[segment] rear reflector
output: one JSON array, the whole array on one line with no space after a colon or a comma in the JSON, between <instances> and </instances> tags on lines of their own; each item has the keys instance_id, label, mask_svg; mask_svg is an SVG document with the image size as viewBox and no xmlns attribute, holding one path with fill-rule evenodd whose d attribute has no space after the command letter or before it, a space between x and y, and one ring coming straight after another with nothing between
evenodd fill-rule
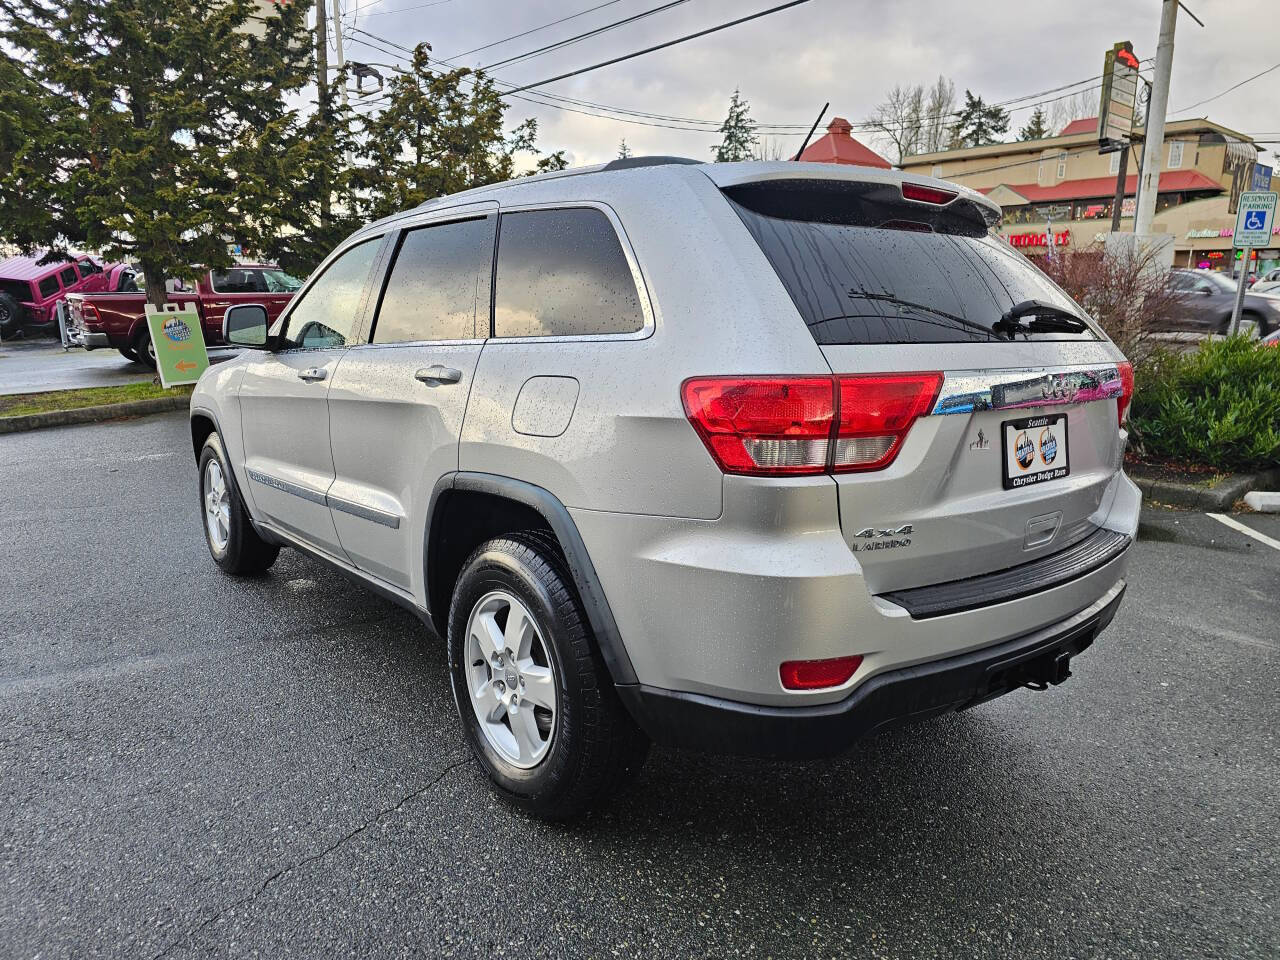
<instances>
[{"instance_id":1,"label":"rear reflector","mask_svg":"<svg viewBox=\"0 0 1280 960\"><path fill-rule=\"evenodd\" d=\"M682 398L688 418L720 468L727 473L751 475L803 475L883 469L893 461L914 421L930 411L943 381L941 372L813 377L722 377L690 379L683 385Z\"/></svg>"},{"instance_id":2,"label":"rear reflector","mask_svg":"<svg viewBox=\"0 0 1280 960\"><path fill-rule=\"evenodd\" d=\"M780 666L780 676L783 687L790 690L809 690L840 686L852 677L863 659L862 655L856 655L831 659L790 661L783 662Z\"/></svg>"},{"instance_id":3,"label":"rear reflector","mask_svg":"<svg viewBox=\"0 0 1280 960\"><path fill-rule=\"evenodd\" d=\"M901 188L904 199L939 205L945 205L958 197L958 192L913 183L903 182Z\"/></svg>"},{"instance_id":4,"label":"rear reflector","mask_svg":"<svg viewBox=\"0 0 1280 960\"><path fill-rule=\"evenodd\" d=\"M1127 419L1128 410L1134 391L1134 376L1132 364L1128 362L1122 362L1117 365L1119 377L1122 387L1122 392L1118 400L1118 422L1122 427Z\"/></svg>"}]
</instances>

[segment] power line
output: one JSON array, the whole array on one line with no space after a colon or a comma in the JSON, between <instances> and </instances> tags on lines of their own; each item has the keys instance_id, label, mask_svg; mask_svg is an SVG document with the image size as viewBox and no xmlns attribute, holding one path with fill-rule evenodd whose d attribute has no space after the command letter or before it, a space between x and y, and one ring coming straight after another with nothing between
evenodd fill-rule
<instances>
[{"instance_id":1,"label":"power line","mask_svg":"<svg viewBox=\"0 0 1280 960\"><path fill-rule=\"evenodd\" d=\"M1235 90L1247 84L1280 68L1280 62L1254 75L1231 86L1219 93L1197 102L1189 106L1172 111L1172 113L1178 113L1185 112L1218 99Z\"/></svg>"},{"instance_id":2,"label":"power line","mask_svg":"<svg viewBox=\"0 0 1280 960\"><path fill-rule=\"evenodd\" d=\"M743 17L716 25L712 27L583 68L533 83L510 89L509 93L519 92L586 73L694 39L809 2L809 0L789 0L789 2Z\"/></svg>"},{"instance_id":3,"label":"power line","mask_svg":"<svg viewBox=\"0 0 1280 960\"><path fill-rule=\"evenodd\" d=\"M440 5L451 2L453 0L432 0L432 2L425 3L413 6L391 10L377 11L365 15L368 17L394 14L403 13ZM374 4L370 3L365 6L371 6Z\"/></svg>"},{"instance_id":4,"label":"power line","mask_svg":"<svg viewBox=\"0 0 1280 960\"><path fill-rule=\"evenodd\" d=\"M551 43L519 55L491 63L477 69L488 71L501 66L507 66L526 61L564 47L646 18L688 2L688 0L672 0L666 3L565 39Z\"/></svg>"},{"instance_id":5,"label":"power line","mask_svg":"<svg viewBox=\"0 0 1280 960\"><path fill-rule=\"evenodd\" d=\"M602 3L587 9L504 38L457 54L451 54L449 58L455 60L468 55L497 46L515 39L518 39L549 28L603 8L616 4L622 0L608 0L608 2Z\"/></svg>"}]
</instances>

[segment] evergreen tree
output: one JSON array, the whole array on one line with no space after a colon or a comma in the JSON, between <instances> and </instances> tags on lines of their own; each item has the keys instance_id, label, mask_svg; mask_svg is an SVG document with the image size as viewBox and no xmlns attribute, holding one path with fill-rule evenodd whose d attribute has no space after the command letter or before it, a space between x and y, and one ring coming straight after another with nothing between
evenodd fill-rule
<instances>
[{"instance_id":1,"label":"evergreen tree","mask_svg":"<svg viewBox=\"0 0 1280 960\"><path fill-rule=\"evenodd\" d=\"M981 146L1000 142L1000 137L1007 132L1010 122L1008 112L997 106L989 105L966 89L965 94L965 103L957 120L952 129L952 142L954 146L963 147Z\"/></svg>"},{"instance_id":2,"label":"evergreen tree","mask_svg":"<svg viewBox=\"0 0 1280 960\"><path fill-rule=\"evenodd\" d=\"M251 0L0 0L0 77L5 95L0 102L0 149L12 150L15 130L19 141L12 163L0 164L0 234L25 247L82 245L100 249L108 257L135 260L147 276L150 302L164 303L164 277L192 278L201 269L228 266L232 241L257 252L283 228L282 212L315 193L314 165L320 146L306 142L306 126L285 99L303 90L312 73L311 36L305 25L306 4L281 4L265 24L249 22L259 9Z\"/></svg>"},{"instance_id":3,"label":"evergreen tree","mask_svg":"<svg viewBox=\"0 0 1280 960\"><path fill-rule=\"evenodd\" d=\"M1028 120L1019 133L1019 139L1024 141L1044 139L1050 135L1047 119L1041 107L1037 106Z\"/></svg>"},{"instance_id":4,"label":"evergreen tree","mask_svg":"<svg viewBox=\"0 0 1280 960\"><path fill-rule=\"evenodd\" d=\"M537 122L528 118L507 134L503 125L506 107L493 82L484 73L462 68L439 73L430 65L428 47L421 43L415 48L409 69L393 77L386 86L389 99L381 112L365 121L360 153L364 163L356 176L370 217L376 218L409 208L435 197L512 178L515 174L515 155L522 152L536 153ZM534 172L562 169L568 164L562 150L538 159Z\"/></svg>"},{"instance_id":5,"label":"evergreen tree","mask_svg":"<svg viewBox=\"0 0 1280 960\"><path fill-rule=\"evenodd\" d=\"M624 137L619 142L618 159L626 159L632 157L632 153Z\"/></svg>"},{"instance_id":6,"label":"evergreen tree","mask_svg":"<svg viewBox=\"0 0 1280 960\"><path fill-rule=\"evenodd\" d=\"M731 162L751 160L759 139L754 130L755 125L749 116L749 104L741 98L739 90L735 89L731 99L726 119L719 129L722 139L718 145L711 148L716 162Z\"/></svg>"}]
</instances>

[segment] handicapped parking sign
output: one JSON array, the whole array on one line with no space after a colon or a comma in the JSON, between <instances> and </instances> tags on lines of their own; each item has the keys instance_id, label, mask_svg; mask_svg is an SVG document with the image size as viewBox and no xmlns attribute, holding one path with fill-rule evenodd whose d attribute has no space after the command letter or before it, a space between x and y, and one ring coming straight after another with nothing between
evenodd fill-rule
<instances>
[{"instance_id":1,"label":"handicapped parking sign","mask_svg":"<svg viewBox=\"0 0 1280 960\"><path fill-rule=\"evenodd\" d=\"M1248 191L1240 195L1237 219L1233 240L1235 247L1257 247L1269 245L1277 202L1276 192Z\"/></svg>"}]
</instances>

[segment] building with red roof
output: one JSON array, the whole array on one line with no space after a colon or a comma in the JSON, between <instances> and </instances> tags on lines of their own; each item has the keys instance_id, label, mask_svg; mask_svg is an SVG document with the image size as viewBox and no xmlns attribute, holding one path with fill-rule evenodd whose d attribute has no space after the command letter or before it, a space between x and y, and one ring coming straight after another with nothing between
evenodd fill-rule
<instances>
[{"instance_id":1,"label":"building with red roof","mask_svg":"<svg viewBox=\"0 0 1280 960\"><path fill-rule=\"evenodd\" d=\"M902 162L903 170L955 181L982 192L1001 206L1004 215L1000 231L1012 244L1029 253L1046 253L1050 233L1055 247L1086 248L1097 244L1111 230L1121 153L1098 153L1097 117L1074 120L1053 137L912 155ZM1227 213L1232 195L1249 188L1260 152L1252 138L1204 118L1172 121L1166 125L1153 232L1173 235L1175 265L1232 271L1234 216ZM1143 131L1137 128L1129 154L1120 212L1120 231L1132 231ZM1259 250L1254 268L1261 271L1280 265L1280 237L1278 233L1272 246Z\"/></svg>"},{"instance_id":2,"label":"building with red roof","mask_svg":"<svg viewBox=\"0 0 1280 960\"><path fill-rule=\"evenodd\" d=\"M853 137L851 133L852 125L844 118L836 117L828 125L826 134L808 146L801 154L799 160L804 161L831 163L888 169L892 167L889 162Z\"/></svg>"}]
</instances>

